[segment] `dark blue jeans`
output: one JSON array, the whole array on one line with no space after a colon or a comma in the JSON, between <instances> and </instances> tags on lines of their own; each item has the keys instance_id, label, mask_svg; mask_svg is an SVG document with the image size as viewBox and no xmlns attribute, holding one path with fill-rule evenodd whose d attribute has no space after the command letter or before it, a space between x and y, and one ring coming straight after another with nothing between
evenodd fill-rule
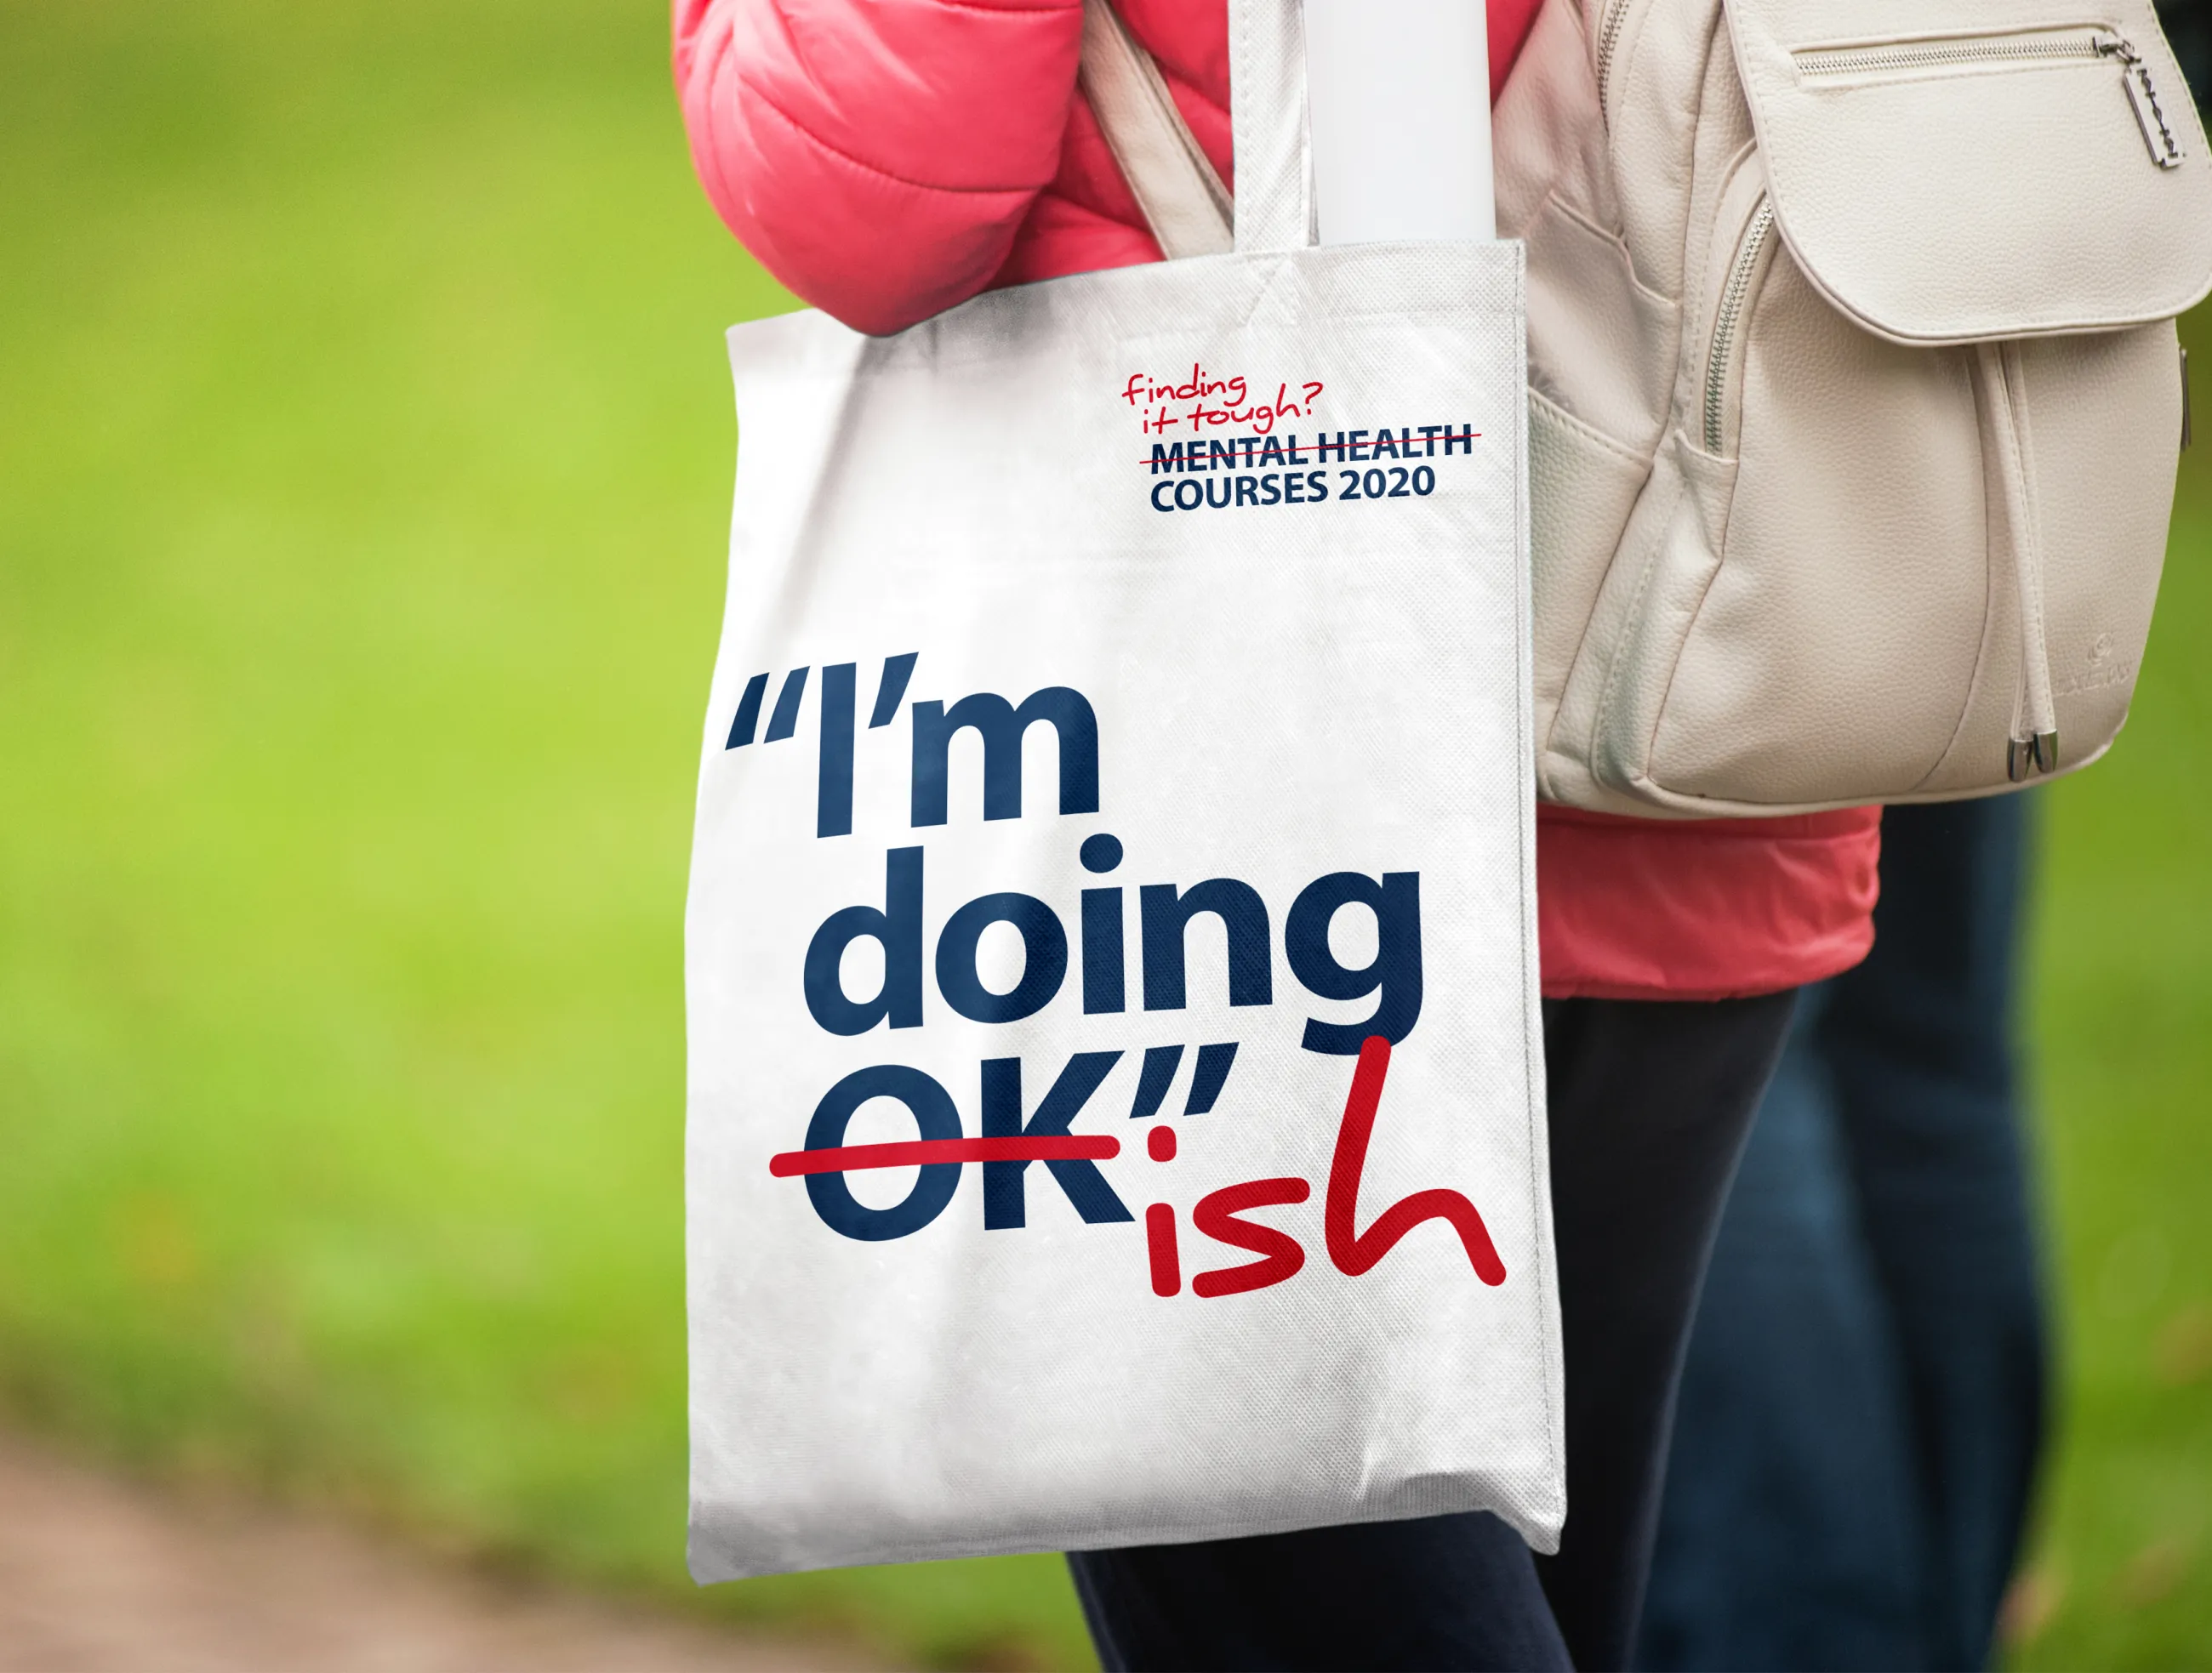
<instances>
[{"instance_id":1,"label":"dark blue jeans","mask_svg":"<svg viewBox=\"0 0 2212 1673\"><path fill-rule=\"evenodd\" d=\"M1267 1537L1071 1554L1071 1569L1103 1662L1109 1670L1591 1670L1626 1665L1656 1519L1668 1420L1698 1284L1741 1142L1787 1032L1790 994L1705 1004L1571 1000L1545 1004L1553 1191L1565 1357L1569 1515L1559 1555L1534 1559L1516 1535L1486 1513L1324 1529Z\"/></svg>"},{"instance_id":2,"label":"dark blue jeans","mask_svg":"<svg viewBox=\"0 0 2212 1673\"><path fill-rule=\"evenodd\" d=\"M1892 808L1886 815L1876 949L1864 966L1804 994L1790 1043L1758 1119L1723 1222L1684 1379L1638 1661L1649 1670L1962 1669L1983 1666L2020 1537L2043 1430L2045 1344L2033 1230L2009 1039L2025 808L2018 797L1937 807Z\"/></svg>"}]
</instances>

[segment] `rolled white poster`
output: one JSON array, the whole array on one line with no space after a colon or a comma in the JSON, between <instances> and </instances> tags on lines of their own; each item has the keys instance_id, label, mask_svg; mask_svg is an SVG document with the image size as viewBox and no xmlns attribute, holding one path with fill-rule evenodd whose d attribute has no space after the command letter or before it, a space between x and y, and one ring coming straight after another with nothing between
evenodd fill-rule
<instances>
[{"instance_id":1,"label":"rolled white poster","mask_svg":"<svg viewBox=\"0 0 2212 1673\"><path fill-rule=\"evenodd\" d=\"M1403 240L1487 240L1496 238L1486 8L1480 0L1304 0L1312 156L1319 242L1328 245Z\"/></svg>"}]
</instances>

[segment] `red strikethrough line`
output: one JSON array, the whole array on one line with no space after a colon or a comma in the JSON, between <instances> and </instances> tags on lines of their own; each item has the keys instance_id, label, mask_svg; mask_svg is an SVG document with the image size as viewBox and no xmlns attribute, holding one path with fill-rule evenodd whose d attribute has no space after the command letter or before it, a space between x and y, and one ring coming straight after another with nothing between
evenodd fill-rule
<instances>
[{"instance_id":1,"label":"red strikethrough line","mask_svg":"<svg viewBox=\"0 0 2212 1673\"><path fill-rule=\"evenodd\" d=\"M1276 464L1283 468L1304 467L1315 463L1325 464L1333 463L1347 465L1373 464L1373 459L1352 460L1343 452L1354 445L1364 450L1376 446L1374 441L1367 440L1358 443L1309 441L1297 444L1301 452L1317 452L1323 456L1317 461L1299 458L1278 460ZM1462 432L1446 435L1440 433L1435 437L1388 438L1392 446L1401 449L1419 446L1425 441L1449 441L1464 445L1474 439L1482 439L1482 432ZM1198 438L1181 445L1194 447L1203 447L1210 445L1207 438ZM1255 463L1245 462L1224 469L1249 470L1260 468ZM1157 465L1164 462L1147 458L1138 462L1149 465ZM1424 453L1420 458L1449 457ZM1255 452L1264 451L1263 446L1255 444ZM1327 458L1330 454L1338 455L1334 461Z\"/></svg>"},{"instance_id":2,"label":"red strikethrough line","mask_svg":"<svg viewBox=\"0 0 2212 1673\"><path fill-rule=\"evenodd\" d=\"M781 1153L772 1157L769 1167L773 1177L784 1178L820 1173L947 1163L1114 1159L1120 1153L1120 1141L1110 1137L1065 1135L909 1141Z\"/></svg>"}]
</instances>

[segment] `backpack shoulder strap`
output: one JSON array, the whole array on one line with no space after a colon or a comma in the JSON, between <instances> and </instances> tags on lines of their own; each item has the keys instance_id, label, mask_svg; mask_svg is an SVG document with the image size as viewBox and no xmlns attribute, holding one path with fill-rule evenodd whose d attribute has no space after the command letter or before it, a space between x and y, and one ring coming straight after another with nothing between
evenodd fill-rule
<instances>
[{"instance_id":1,"label":"backpack shoulder strap","mask_svg":"<svg viewBox=\"0 0 2212 1673\"><path fill-rule=\"evenodd\" d=\"M1133 36L1109 0L1085 0L1079 83L1164 255L1170 258L1229 252L1234 246L1232 197L1182 117L1154 58Z\"/></svg>"}]
</instances>

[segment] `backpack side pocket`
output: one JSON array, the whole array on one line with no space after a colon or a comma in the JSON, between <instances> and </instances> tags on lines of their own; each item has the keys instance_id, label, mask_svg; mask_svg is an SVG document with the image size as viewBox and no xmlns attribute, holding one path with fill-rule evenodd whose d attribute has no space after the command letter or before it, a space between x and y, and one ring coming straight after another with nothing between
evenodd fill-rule
<instances>
[{"instance_id":1,"label":"backpack side pocket","mask_svg":"<svg viewBox=\"0 0 2212 1673\"><path fill-rule=\"evenodd\" d=\"M1535 736L1539 789L1548 796L1554 792L1547 765L1554 720L1607 574L1650 471L1650 461L1574 417L1539 391L1530 391L1529 447Z\"/></svg>"}]
</instances>

